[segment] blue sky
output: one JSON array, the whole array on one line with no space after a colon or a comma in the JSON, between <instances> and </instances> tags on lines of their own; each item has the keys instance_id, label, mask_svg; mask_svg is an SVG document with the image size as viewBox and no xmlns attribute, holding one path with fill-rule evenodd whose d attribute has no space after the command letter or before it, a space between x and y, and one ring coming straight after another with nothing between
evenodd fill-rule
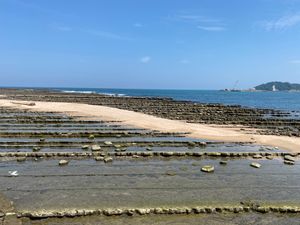
<instances>
[{"instance_id":1,"label":"blue sky","mask_svg":"<svg viewBox=\"0 0 300 225\"><path fill-rule=\"evenodd\" d=\"M276 80L300 83L300 0L153 0L0 0L0 70L1 86L34 86L126 88L210 89L231 88L237 79L239 88L248 88L264 82Z\"/></svg>"}]
</instances>

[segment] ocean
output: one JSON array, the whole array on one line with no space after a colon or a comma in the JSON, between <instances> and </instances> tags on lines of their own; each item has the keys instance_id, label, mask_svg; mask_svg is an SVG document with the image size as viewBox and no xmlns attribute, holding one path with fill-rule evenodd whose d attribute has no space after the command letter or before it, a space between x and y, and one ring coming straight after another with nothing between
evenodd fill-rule
<instances>
[{"instance_id":1,"label":"ocean","mask_svg":"<svg viewBox=\"0 0 300 225\"><path fill-rule=\"evenodd\" d=\"M167 90L145 89L121 89L87 88L54 88L52 89L68 92L93 93L99 93L109 95L127 96L156 97L165 97L172 98L176 100L185 100L203 103L219 103L227 105L239 105L247 107L256 108L261 108L276 109L290 111L300 111L300 92L227 92L215 90Z\"/></svg>"}]
</instances>

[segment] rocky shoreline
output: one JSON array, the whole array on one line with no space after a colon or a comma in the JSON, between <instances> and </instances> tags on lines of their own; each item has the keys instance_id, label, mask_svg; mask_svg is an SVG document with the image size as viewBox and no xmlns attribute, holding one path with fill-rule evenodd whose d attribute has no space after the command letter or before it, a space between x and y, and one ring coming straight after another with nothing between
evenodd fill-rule
<instances>
[{"instance_id":1,"label":"rocky shoreline","mask_svg":"<svg viewBox=\"0 0 300 225\"><path fill-rule=\"evenodd\" d=\"M255 221L282 221L284 217L294 222L300 220L300 201L299 152L291 153L277 147L263 146L250 142L215 141L188 137L186 132L164 132L140 128L127 125L118 120L107 120L82 115L72 116L66 112L42 111L37 109L38 101L62 101L71 102L76 101L76 95L42 91L36 91L14 90L2 90L1 94L5 94L13 102L17 100L31 100L22 107L22 102L0 107L0 224L96 224L115 223L121 220L129 225L131 220L158 220L163 221L172 220L176 223L177 216L186 216L185 221L193 220L189 224L199 224L202 218L206 217L203 223L210 224L217 217L222 223L232 217L245 224ZM157 107L160 113L165 106L174 111L170 118L176 115L176 110L186 106L189 113L193 116L199 116L196 110L233 110L244 116L241 112L254 113L255 117L264 116L260 110L244 109L240 107L213 106L183 102L178 102L168 99L121 98L92 95L78 95L79 102L106 105L150 113L157 112L161 117L168 118L167 114L158 113ZM148 222L135 222L135 224L152 224ZM287 116L276 112L282 116L282 120ZM146 101L146 105L138 105ZM230 114L222 116L230 117Z\"/></svg>"},{"instance_id":2,"label":"rocky shoreline","mask_svg":"<svg viewBox=\"0 0 300 225\"><path fill-rule=\"evenodd\" d=\"M119 97L96 94L65 93L51 90L33 90L11 89L0 89L0 95L5 95L7 99L15 100L61 102L84 103L94 105L108 106L147 114L169 119L185 121L189 123L212 124L230 126L240 125L245 127L257 129L256 133L270 135L276 135L296 137L300 137L300 119L298 119L298 112L285 112L277 110L267 109L255 109L238 106L228 106L220 104L209 104L197 103L186 101L177 101L167 98L124 97Z\"/></svg>"}]
</instances>

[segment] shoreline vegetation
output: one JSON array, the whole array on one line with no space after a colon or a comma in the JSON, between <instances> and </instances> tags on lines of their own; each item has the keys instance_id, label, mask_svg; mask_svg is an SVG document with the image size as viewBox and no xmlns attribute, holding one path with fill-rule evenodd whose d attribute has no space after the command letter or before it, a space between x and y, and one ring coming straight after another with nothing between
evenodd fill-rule
<instances>
[{"instance_id":1,"label":"shoreline vegetation","mask_svg":"<svg viewBox=\"0 0 300 225\"><path fill-rule=\"evenodd\" d=\"M169 221L178 222L179 216L190 224L211 224L216 218L224 224L231 224L233 220L240 224L246 224L255 221L269 222L300 221L300 180L298 175L300 150L299 120L292 118L288 112L266 109L254 109L216 104L205 104L161 98L119 97L96 94L65 93L44 90L0 89L0 161L2 165L0 169L1 182L0 187L0 222L7 224L24 224L28 225L85 223L94 224L125 224L150 224L154 221L161 225Z\"/></svg>"}]
</instances>

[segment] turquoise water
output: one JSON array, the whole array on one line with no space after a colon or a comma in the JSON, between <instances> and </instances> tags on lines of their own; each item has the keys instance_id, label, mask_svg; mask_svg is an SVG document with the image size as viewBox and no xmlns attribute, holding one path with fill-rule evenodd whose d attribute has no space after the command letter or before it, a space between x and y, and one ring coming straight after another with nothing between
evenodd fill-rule
<instances>
[{"instance_id":1,"label":"turquoise water","mask_svg":"<svg viewBox=\"0 0 300 225\"><path fill-rule=\"evenodd\" d=\"M178 100L185 100L204 103L220 103L228 105L240 105L248 107L263 108L276 109L292 111L300 111L300 92L228 92L213 90L161 90L139 89L124 89L80 88L57 88L56 90L71 92L78 92L91 93L91 92L107 94L111 95L111 94L123 96L132 96L155 97L165 97L172 98Z\"/></svg>"}]
</instances>

